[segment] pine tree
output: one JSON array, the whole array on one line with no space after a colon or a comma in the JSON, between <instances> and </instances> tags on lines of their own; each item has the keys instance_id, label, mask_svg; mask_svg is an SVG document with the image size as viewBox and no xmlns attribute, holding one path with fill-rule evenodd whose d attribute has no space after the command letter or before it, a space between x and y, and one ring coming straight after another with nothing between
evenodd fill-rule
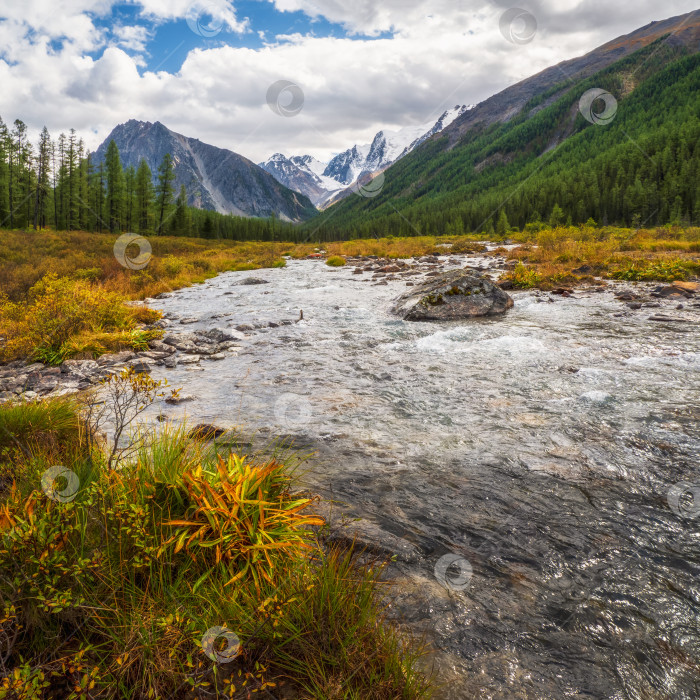
<instances>
[{"instance_id":1,"label":"pine tree","mask_svg":"<svg viewBox=\"0 0 700 700\"><path fill-rule=\"evenodd\" d=\"M124 174L119 153L118 148L114 140L111 140L107 148L105 156L106 186L106 207L107 225L110 232L115 233L121 231L123 217L124 195Z\"/></svg>"},{"instance_id":2,"label":"pine tree","mask_svg":"<svg viewBox=\"0 0 700 700\"><path fill-rule=\"evenodd\" d=\"M157 195L158 218L157 233L162 236L166 213L171 204L173 193L173 183L175 179L171 155L166 153L159 168Z\"/></svg>"},{"instance_id":3,"label":"pine tree","mask_svg":"<svg viewBox=\"0 0 700 700\"><path fill-rule=\"evenodd\" d=\"M510 232L510 225L506 214L505 209L501 209L501 210L496 226L495 231L497 235L504 237Z\"/></svg>"},{"instance_id":4,"label":"pine tree","mask_svg":"<svg viewBox=\"0 0 700 700\"><path fill-rule=\"evenodd\" d=\"M152 209L154 198L154 193L152 175L151 171L145 159L141 159L135 178L135 187L136 209L135 216L138 232L142 234L150 232L152 229L151 223L152 219Z\"/></svg>"}]
</instances>

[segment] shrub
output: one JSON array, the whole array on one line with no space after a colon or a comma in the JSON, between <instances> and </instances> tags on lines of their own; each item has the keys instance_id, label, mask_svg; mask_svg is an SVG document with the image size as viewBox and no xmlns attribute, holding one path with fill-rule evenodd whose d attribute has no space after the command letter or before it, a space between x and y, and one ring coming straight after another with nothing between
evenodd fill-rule
<instances>
[{"instance_id":1,"label":"shrub","mask_svg":"<svg viewBox=\"0 0 700 700\"><path fill-rule=\"evenodd\" d=\"M671 282L675 280L684 280L688 278L692 270L699 266L675 259L663 259L658 261L638 260L631 260L616 264L614 262L608 273L609 277L613 279L632 281L656 281Z\"/></svg>"},{"instance_id":2,"label":"shrub","mask_svg":"<svg viewBox=\"0 0 700 700\"><path fill-rule=\"evenodd\" d=\"M326 265L333 267L340 267L346 265L346 258L339 256L330 256L326 261Z\"/></svg>"},{"instance_id":3,"label":"shrub","mask_svg":"<svg viewBox=\"0 0 700 700\"><path fill-rule=\"evenodd\" d=\"M267 688L279 688L281 697L367 698L377 700L424 698L429 694L429 682L415 670L422 649L386 624L381 612L380 581L383 567L373 562L360 564L352 551L320 549L309 526L322 520L306 513L311 499L292 495L290 470L277 461L254 461L238 455L217 456L217 449L186 441L187 427L165 428L157 440L143 446L117 470L97 469L90 480L80 473L80 490L73 502L57 502L38 490L34 474L0 498L0 638L3 642L1 696L46 699L53 697L153 698L158 697L248 697ZM36 404L31 415L12 413L4 422L14 437L41 445L30 427L56 424L55 409ZM212 663L203 644L205 631L224 628L237 632L241 652L227 665ZM65 424L66 438L80 427ZM94 464L104 466L105 458L94 454Z\"/></svg>"},{"instance_id":4,"label":"shrub","mask_svg":"<svg viewBox=\"0 0 700 700\"><path fill-rule=\"evenodd\" d=\"M61 364L65 359L81 354L97 356L111 350L125 348L144 349L148 340L158 336L157 332L144 333L135 328L138 321L157 319L159 314L132 307L127 307L121 295L91 284L85 280L75 280L47 275L30 289L26 301L14 302L0 298L0 327L6 339L4 345L0 346L0 361L8 361L29 356L52 365Z\"/></svg>"},{"instance_id":5,"label":"shrub","mask_svg":"<svg viewBox=\"0 0 700 700\"><path fill-rule=\"evenodd\" d=\"M527 289L537 287L542 281L542 277L536 270L527 267L521 263L519 263L511 272L504 275L504 279L507 279L513 282L516 287Z\"/></svg>"}]
</instances>

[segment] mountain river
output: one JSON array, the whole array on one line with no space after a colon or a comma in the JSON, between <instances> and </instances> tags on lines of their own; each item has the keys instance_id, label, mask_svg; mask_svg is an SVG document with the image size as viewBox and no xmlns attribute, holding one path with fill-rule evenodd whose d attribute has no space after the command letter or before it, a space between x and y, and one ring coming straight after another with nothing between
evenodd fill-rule
<instances>
[{"instance_id":1,"label":"mountain river","mask_svg":"<svg viewBox=\"0 0 700 700\"><path fill-rule=\"evenodd\" d=\"M651 321L651 309L631 310L613 296L614 284L601 293L583 288L568 299L537 292L514 292L515 307L503 317L436 324L403 322L389 313L391 302L407 288L403 279L379 285L347 268L335 269L313 260L289 261L286 268L226 274L151 303L172 319L168 332L193 331L304 316L302 322L255 331L222 361L154 368L152 374L196 397L189 403L153 407L171 417L291 436L300 448L315 451L303 480L320 494L346 504L345 511L372 521L398 546L391 570L398 582L388 614L432 643L441 698L690 700L700 698L700 308L686 308L687 323ZM269 284L239 285L252 274ZM452 257L445 267L464 265L465 258ZM176 321L187 316L199 319L186 326Z\"/></svg>"}]
</instances>

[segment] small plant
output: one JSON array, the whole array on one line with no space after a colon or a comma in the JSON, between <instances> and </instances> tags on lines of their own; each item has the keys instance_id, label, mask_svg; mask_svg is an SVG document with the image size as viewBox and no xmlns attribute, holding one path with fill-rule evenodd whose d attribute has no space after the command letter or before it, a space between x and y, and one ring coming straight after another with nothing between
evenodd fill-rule
<instances>
[{"instance_id":1,"label":"small plant","mask_svg":"<svg viewBox=\"0 0 700 700\"><path fill-rule=\"evenodd\" d=\"M542 281L542 277L536 270L527 267L520 261L511 272L504 276L505 279L512 281L515 286L520 288L527 289L537 287Z\"/></svg>"},{"instance_id":2,"label":"small plant","mask_svg":"<svg viewBox=\"0 0 700 700\"><path fill-rule=\"evenodd\" d=\"M127 446L122 446L122 440L126 437L126 431L136 420L159 396L164 396L160 389L167 385L167 381L156 381L144 373L138 373L132 368L127 368L118 374L111 374L101 381L99 390L87 393L82 399L85 422L89 427L87 434L93 436L98 433L105 424L110 424L112 431L109 450L107 456L107 468L111 469L139 450L149 433L143 430L132 436Z\"/></svg>"},{"instance_id":3,"label":"small plant","mask_svg":"<svg viewBox=\"0 0 700 700\"><path fill-rule=\"evenodd\" d=\"M335 255L329 257L326 261L326 265L333 267L341 267L346 265L346 260L344 257Z\"/></svg>"},{"instance_id":4,"label":"small plant","mask_svg":"<svg viewBox=\"0 0 700 700\"><path fill-rule=\"evenodd\" d=\"M219 458L215 472L204 472L200 466L184 474L182 482L189 495L190 511L189 519L173 520L165 524L175 527L175 533L162 545L165 552L171 545L175 554L184 548L193 556L205 556L214 565L224 564L231 576L227 586L249 575L259 591L262 580L272 584L277 569L290 553L309 547L309 525L322 525L324 521L316 516L301 514L313 502L309 499L292 497L288 490L288 481L284 465L275 461L262 465L251 463L244 458L233 455L226 460Z\"/></svg>"}]
</instances>

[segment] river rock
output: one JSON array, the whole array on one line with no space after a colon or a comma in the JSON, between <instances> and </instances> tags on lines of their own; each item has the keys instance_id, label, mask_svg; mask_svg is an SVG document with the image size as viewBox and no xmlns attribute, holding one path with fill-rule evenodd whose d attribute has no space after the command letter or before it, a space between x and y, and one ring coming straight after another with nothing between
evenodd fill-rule
<instances>
[{"instance_id":1,"label":"river rock","mask_svg":"<svg viewBox=\"0 0 700 700\"><path fill-rule=\"evenodd\" d=\"M174 394L165 398L165 402L172 405L178 405L185 402L194 401L195 397L191 395L187 394Z\"/></svg>"},{"instance_id":2,"label":"river rock","mask_svg":"<svg viewBox=\"0 0 700 700\"><path fill-rule=\"evenodd\" d=\"M240 341L246 338L245 334L239 331L234 329L216 328L202 332L202 335L212 341L219 343L226 341Z\"/></svg>"},{"instance_id":3,"label":"river rock","mask_svg":"<svg viewBox=\"0 0 700 700\"><path fill-rule=\"evenodd\" d=\"M451 320L503 314L514 305L512 298L487 278L462 270L453 270L445 272L418 285L398 298L391 311L408 321Z\"/></svg>"},{"instance_id":4,"label":"river rock","mask_svg":"<svg viewBox=\"0 0 700 700\"><path fill-rule=\"evenodd\" d=\"M97 373L100 368L100 366L96 360L65 360L59 370L59 371L65 374L69 374L77 378L87 378Z\"/></svg>"},{"instance_id":5,"label":"river rock","mask_svg":"<svg viewBox=\"0 0 700 700\"><path fill-rule=\"evenodd\" d=\"M125 350L117 353L102 355L96 362L99 367L104 367L109 365L125 363L135 358L136 357L135 353L129 350Z\"/></svg>"},{"instance_id":6,"label":"river rock","mask_svg":"<svg viewBox=\"0 0 700 700\"><path fill-rule=\"evenodd\" d=\"M674 281L672 286L680 290L693 294L700 291L700 283L693 282L679 281Z\"/></svg>"},{"instance_id":7,"label":"river rock","mask_svg":"<svg viewBox=\"0 0 700 700\"><path fill-rule=\"evenodd\" d=\"M218 438L226 433L224 429L214 425L204 423L195 425L188 433L188 437L192 439L197 439L206 441Z\"/></svg>"},{"instance_id":8,"label":"river rock","mask_svg":"<svg viewBox=\"0 0 700 700\"><path fill-rule=\"evenodd\" d=\"M127 367L131 368L137 373L146 373L151 371L156 363L156 361L150 358L146 357L140 357L135 359L128 362Z\"/></svg>"},{"instance_id":9,"label":"river rock","mask_svg":"<svg viewBox=\"0 0 700 700\"><path fill-rule=\"evenodd\" d=\"M269 284L269 282L265 280L259 278L253 277L249 277L242 280L239 284L242 285L252 285Z\"/></svg>"},{"instance_id":10,"label":"river rock","mask_svg":"<svg viewBox=\"0 0 700 700\"><path fill-rule=\"evenodd\" d=\"M656 287L652 294L652 296L659 298L666 298L673 299L688 298L693 296L694 292L677 286L675 285Z\"/></svg>"}]
</instances>

